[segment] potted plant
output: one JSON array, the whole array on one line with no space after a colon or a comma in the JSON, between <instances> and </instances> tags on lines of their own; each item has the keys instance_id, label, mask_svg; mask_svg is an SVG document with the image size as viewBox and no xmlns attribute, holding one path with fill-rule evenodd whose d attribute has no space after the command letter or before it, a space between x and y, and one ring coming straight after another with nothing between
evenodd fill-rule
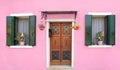
<instances>
[{"instance_id":1,"label":"potted plant","mask_svg":"<svg viewBox=\"0 0 120 70\"><path fill-rule=\"evenodd\" d=\"M98 45L102 45L103 44L104 32L98 32L96 36L96 37L98 44Z\"/></svg>"},{"instance_id":2,"label":"potted plant","mask_svg":"<svg viewBox=\"0 0 120 70\"><path fill-rule=\"evenodd\" d=\"M75 24L71 27L75 29L73 30L77 30L81 27L80 26L79 24Z\"/></svg>"},{"instance_id":3,"label":"potted plant","mask_svg":"<svg viewBox=\"0 0 120 70\"><path fill-rule=\"evenodd\" d=\"M39 24L39 28L40 30L44 30L45 26L43 24Z\"/></svg>"},{"instance_id":4,"label":"potted plant","mask_svg":"<svg viewBox=\"0 0 120 70\"><path fill-rule=\"evenodd\" d=\"M17 33L16 36L15 41L16 39L19 43L19 45L25 45L25 34L23 33Z\"/></svg>"}]
</instances>

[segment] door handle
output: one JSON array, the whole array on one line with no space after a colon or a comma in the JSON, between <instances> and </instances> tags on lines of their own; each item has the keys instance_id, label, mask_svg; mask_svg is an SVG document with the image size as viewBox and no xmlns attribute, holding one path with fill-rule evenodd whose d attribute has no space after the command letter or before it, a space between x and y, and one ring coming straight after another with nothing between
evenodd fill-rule
<instances>
[{"instance_id":1,"label":"door handle","mask_svg":"<svg viewBox=\"0 0 120 70\"><path fill-rule=\"evenodd\" d=\"M53 36L52 35L52 31L53 30L49 29L49 37Z\"/></svg>"},{"instance_id":2,"label":"door handle","mask_svg":"<svg viewBox=\"0 0 120 70\"><path fill-rule=\"evenodd\" d=\"M30 34L33 38L33 32L32 32Z\"/></svg>"}]
</instances>

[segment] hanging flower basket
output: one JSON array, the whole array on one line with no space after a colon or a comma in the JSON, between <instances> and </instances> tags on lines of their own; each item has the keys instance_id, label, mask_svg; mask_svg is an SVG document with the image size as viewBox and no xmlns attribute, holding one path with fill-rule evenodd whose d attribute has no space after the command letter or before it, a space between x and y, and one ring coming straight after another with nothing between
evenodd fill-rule
<instances>
[{"instance_id":1,"label":"hanging flower basket","mask_svg":"<svg viewBox=\"0 0 120 70\"><path fill-rule=\"evenodd\" d=\"M40 30L44 30L45 27L39 27Z\"/></svg>"},{"instance_id":2,"label":"hanging flower basket","mask_svg":"<svg viewBox=\"0 0 120 70\"><path fill-rule=\"evenodd\" d=\"M75 29L73 30L79 30L80 26L79 24L75 24L71 27Z\"/></svg>"},{"instance_id":3,"label":"hanging flower basket","mask_svg":"<svg viewBox=\"0 0 120 70\"><path fill-rule=\"evenodd\" d=\"M39 28L40 30L44 30L45 26L43 24L39 24Z\"/></svg>"},{"instance_id":4,"label":"hanging flower basket","mask_svg":"<svg viewBox=\"0 0 120 70\"><path fill-rule=\"evenodd\" d=\"M79 30L78 26L77 28L74 28L74 30Z\"/></svg>"}]
</instances>

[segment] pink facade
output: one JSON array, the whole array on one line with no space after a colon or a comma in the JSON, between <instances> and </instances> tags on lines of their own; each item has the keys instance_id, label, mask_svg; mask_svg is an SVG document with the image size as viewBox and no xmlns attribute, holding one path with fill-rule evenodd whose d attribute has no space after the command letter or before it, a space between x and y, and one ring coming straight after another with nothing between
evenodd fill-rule
<instances>
[{"instance_id":1,"label":"pink facade","mask_svg":"<svg viewBox=\"0 0 120 70\"><path fill-rule=\"evenodd\" d=\"M120 70L120 44L120 40L119 38L120 34L119 29L120 31L119 25L120 27L120 15L118 5L119 7L119 1L117 0L58 0L23 0L25 1L19 0L15 0L9 1L5 0L0 2L1 13L0 14L0 25L1 23L0 30L0 54L0 70L45 70L47 69L46 58L47 60L46 53L46 29L45 27L44 31L39 30L38 25L39 23L40 25L41 11L76 11L78 12L77 17L77 24L78 22L81 26L80 30L74 31L74 70ZM85 15L89 12L110 12L116 15L116 27L115 25L116 33L116 41L114 46L110 48L89 48L86 46L85 45ZM8 15L13 14L16 13L32 13L37 16L36 27L36 46L30 49L13 49L7 46L6 45L6 16L10 16ZM54 16L53 16L54 18L56 17Z\"/></svg>"}]
</instances>

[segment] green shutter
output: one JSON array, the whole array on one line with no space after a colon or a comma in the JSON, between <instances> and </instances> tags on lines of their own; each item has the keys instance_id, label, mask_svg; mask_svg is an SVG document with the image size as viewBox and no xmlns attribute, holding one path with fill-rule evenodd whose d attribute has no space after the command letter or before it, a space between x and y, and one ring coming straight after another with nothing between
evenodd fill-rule
<instances>
[{"instance_id":1,"label":"green shutter","mask_svg":"<svg viewBox=\"0 0 120 70\"><path fill-rule=\"evenodd\" d=\"M36 16L29 16L29 45L35 46L36 44Z\"/></svg>"},{"instance_id":2,"label":"green shutter","mask_svg":"<svg viewBox=\"0 0 120 70\"><path fill-rule=\"evenodd\" d=\"M85 45L92 45L92 15L86 15L85 18L85 24L86 22L85 29Z\"/></svg>"},{"instance_id":3,"label":"green shutter","mask_svg":"<svg viewBox=\"0 0 120 70\"><path fill-rule=\"evenodd\" d=\"M14 32L15 28L15 17L11 16L7 16L6 21L7 22L6 26L7 24L6 29L7 33L6 31L7 38L6 36L7 40L7 44L8 46L13 45L14 45L15 39L14 40L15 34L15 30Z\"/></svg>"},{"instance_id":4,"label":"green shutter","mask_svg":"<svg viewBox=\"0 0 120 70\"><path fill-rule=\"evenodd\" d=\"M107 44L110 45L115 45L115 15L108 15L107 18L107 23L108 21L107 28Z\"/></svg>"}]
</instances>

